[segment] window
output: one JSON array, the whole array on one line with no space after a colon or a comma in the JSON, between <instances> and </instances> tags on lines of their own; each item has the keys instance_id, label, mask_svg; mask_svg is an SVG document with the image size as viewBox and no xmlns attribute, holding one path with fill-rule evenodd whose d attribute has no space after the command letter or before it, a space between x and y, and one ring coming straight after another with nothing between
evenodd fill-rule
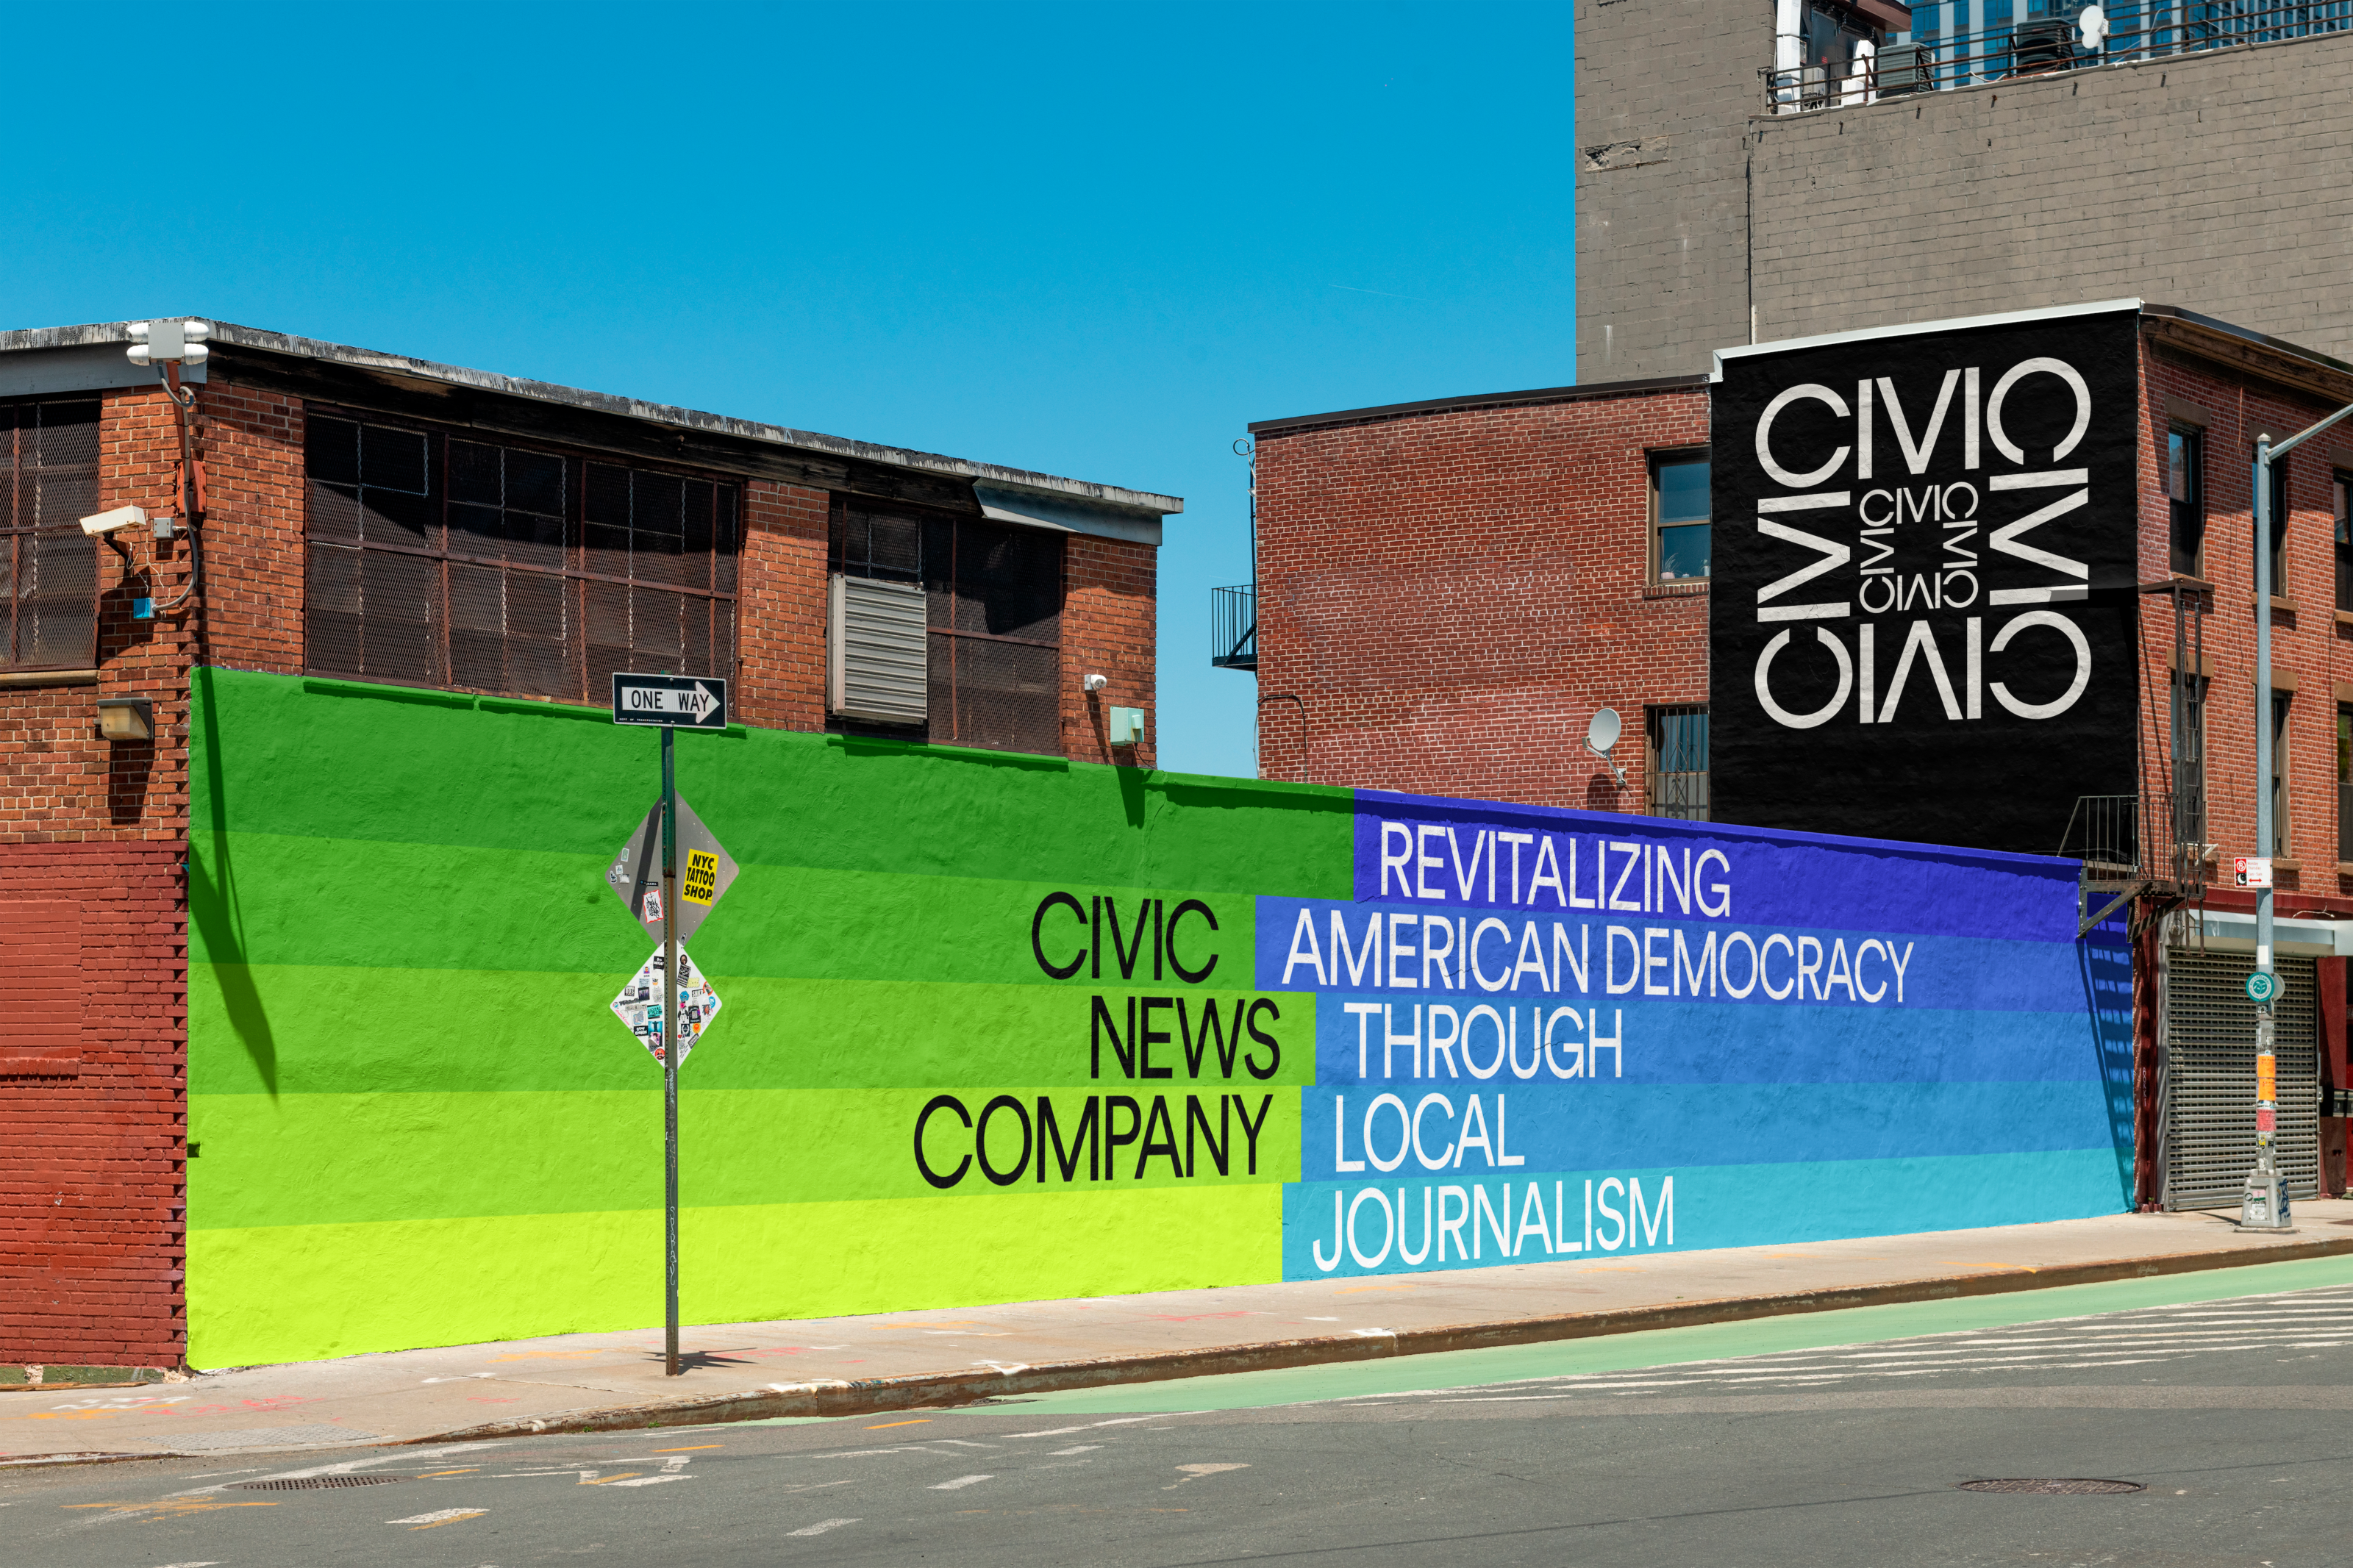
<instances>
[{"instance_id":1,"label":"window","mask_svg":"<svg viewBox=\"0 0 2353 1568\"><path fill-rule=\"evenodd\" d=\"M1697 821L1709 820L1709 780L1708 766L1709 710L1704 705L1650 708L1647 712L1646 761L1646 813L1651 816Z\"/></svg>"},{"instance_id":2,"label":"window","mask_svg":"<svg viewBox=\"0 0 2353 1568\"><path fill-rule=\"evenodd\" d=\"M2176 427L2168 436L2168 482L2171 531L2171 571L2185 575L2202 576L2202 549L2204 527L2204 495L2202 464L2203 434L2199 430Z\"/></svg>"},{"instance_id":3,"label":"window","mask_svg":"<svg viewBox=\"0 0 2353 1568\"><path fill-rule=\"evenodd\" d=\"M2274 459L2270 466L2267 507L2269 525L2269 580L2271 595L2275 598L2287 598L2284 570L2284 541L2286 536L2288 460L2284 458ZM2254 470L2251 450L2251 485ZM2251 499L2251 527L2252 531L2253 502ZM2251 573L2253 568L2253 559L2251 555Z\"/></svg>"},{"instance_id":4,"label":"window","mask_svg":"<svg viewBox=\"0 0 2353 1568\"><path fill-rule=\"evenodd\" d=\"M313 415L308 421L307 664L315 670L393 682L524 694L602 705L617 669L729 676L733 673L738 552L736 489L727 485L404 427Z\"/></svg>"},{"instance_id":5,"label":"window","mask_svg":"<svg viewBox=\"0 0 2353 1568\"><path fill-rule=\"evenodd\" d=\"M2265 854L2284 858L2292 855L2288 807L2288 719L2292 697L2275 691L2272 697L2272 719L2273 728L2270 784L2273 841Z\"/></svg>"},{"instance_id":6,"label":"window","mask_svg":"<svg viewBox=\"0 0 2353 1568\"><path fill-rule=\"evenodd\" d=\"M6 613L5 645L0 647L0 667L13 669L90 668L97 661L97 540L80 531L79 520L98 510L99 403L80 401L0 404L0 604Z\"/></svg>"},{"instance_id":7,"label":"window","mask_svg":"<svg viewBox=\"0 0 2353 1568\"><path fill-rule=\"evenodd\" d=\"M841 502L835 509L831 531L829 570L848 577L920 584L924 590L929 700L923 736L932 742L1050 754L1061 753L1059 647L1063 586L1064 536L1046 531L1008 527L971 517Z\"/></svg>"},{"instance_id":8,"label":"window","mask_svg":"<svg viewBox=\"0 0 2353 1568\"><path fill-rule=\"evenodd\" d=\"M2342 469L2333 474L2334 549L2336 609L2353 612L2353 477Z\"/></svg>"},{"instance_id":9,"label":"window","mask_svg":"<svg viewBox=\"0 0 2353 1568\"><path fill-rule=\"evenodd\" d=\"M2353 862L2353 708L2339 705L2336 714L2336 767L2337 803L2338 847L2336 858L2341 863Z\"/></svg>"},{"instance_id":10,"label":"window","mask_svg":"<svg viewBox=\"0 0 2353 1568\"><path fill-rule=\"evenodd\" d=\"M1673 456L1654 458L1651 467L1651 578L1660 583L1705 579L1710 575L1709 463L1705 456Z\"/></svg>"},{"instance_id":11,"label":"window","mask_svg":"<svg viewBox=\"0 0 2353 1568\"><path fill-rule=\"evenodd\" d=\"M2172 682L2173 723L2171 732L2175 774L2174 839L2177 844L2203 845L2206 839L2206 816L2204 793L2205 709L2209 681L2203 679L2185 679L2177 673Z\"/></svg>"}]
</instances>

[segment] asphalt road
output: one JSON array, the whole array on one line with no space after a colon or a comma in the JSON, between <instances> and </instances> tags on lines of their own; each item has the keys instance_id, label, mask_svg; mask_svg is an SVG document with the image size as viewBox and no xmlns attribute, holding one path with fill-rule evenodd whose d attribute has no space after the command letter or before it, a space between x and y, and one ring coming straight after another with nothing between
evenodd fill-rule
<instances>
[{"instance_id":1,"label":"asphalt road","mask_svg":"<svg viewBox=\"0 0 2353 1568\"><path fill-rule=\"evenodd\" d=\"M2353 1555L2353 1286L2339 1286L1564 1375L1542 1370L1548 1346L1113 1391L959 1411L431 1447L167 1460L0 1473L0 1561L12 1568L276 1568L281 1565L772 1564L1323 1564L1863 1565L2337 1565ZM2128 1494L2056 1496L1959 1490L1970 1479L2072 1478L2138 1483ZM1769 1342L1776 1325L1715 1332ZM1658 1335L1665 1355L1695 1342Z\"/></svg>"}]
</instances>

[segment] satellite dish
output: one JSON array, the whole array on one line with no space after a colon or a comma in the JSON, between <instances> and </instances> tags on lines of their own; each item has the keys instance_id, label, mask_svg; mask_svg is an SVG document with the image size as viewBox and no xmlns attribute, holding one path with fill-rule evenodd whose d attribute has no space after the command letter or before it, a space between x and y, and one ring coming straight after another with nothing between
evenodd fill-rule
<instances>
[{"instance_id":1,"label":"satellite dish","mask_svg":"<svg viewBox=\"0 0 2353 1568\"><path fill-rule=\"evenodd\" d=\"M1604 707L1594 713L1589 721L1587 741L1588 748L1604 760L1620 787L1625 785L1625 770L1609 759L1609 752L1620 738L1622 728L1620 718L1614 709Z\"/></svg>"}]
</instances>

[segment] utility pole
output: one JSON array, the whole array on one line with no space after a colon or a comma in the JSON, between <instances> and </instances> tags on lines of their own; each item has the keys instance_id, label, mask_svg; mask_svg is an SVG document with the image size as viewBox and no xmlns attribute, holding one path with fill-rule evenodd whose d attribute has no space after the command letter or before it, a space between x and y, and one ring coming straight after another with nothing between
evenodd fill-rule
<instances>
[{"instance_id":1,"label":"utility pole","mask_svg":"<svg viewBox=\"0 0 2353 1568\"><path fill-rule=\"evenodd\" d=\"M2276 1230L2292 1229L2288 1199L2276 1158L2277 1103L2274 1008L2281 987L2274 969L2274 878L2266 873L2257 889L2255 968L2246 983L2246 994L2255 1006L2256 1158L2242 1192L2242 1228ZM2257 850L2268 868L2276 844L2273 791L2275 706L2272 689L2272 518L2278 500L2272 494L2272 465L2296 447L2353 414L2349 405L2274 447L2267 432L2257 437L2253 479L2254 595L2258 620L2256 684L2257 722Z\"/></svg>"}]
</instances>

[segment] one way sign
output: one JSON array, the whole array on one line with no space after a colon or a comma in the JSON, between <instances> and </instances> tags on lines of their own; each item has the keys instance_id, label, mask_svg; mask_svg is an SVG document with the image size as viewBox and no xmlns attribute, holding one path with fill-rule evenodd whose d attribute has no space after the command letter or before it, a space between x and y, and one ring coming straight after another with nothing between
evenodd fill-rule
<instances>
[{"instance_id":1,"label":"one way sign","mask_svg":"<svg viewBox=\"0 0 2353 1568\"><path fill-rule=\"evenodd\" d=\"M716 677L691 677L617 672L613 675L613 717L616 723L664 726L712 731L724 730L728 723L726 680Z\"/></svg>"}]
</instances>

